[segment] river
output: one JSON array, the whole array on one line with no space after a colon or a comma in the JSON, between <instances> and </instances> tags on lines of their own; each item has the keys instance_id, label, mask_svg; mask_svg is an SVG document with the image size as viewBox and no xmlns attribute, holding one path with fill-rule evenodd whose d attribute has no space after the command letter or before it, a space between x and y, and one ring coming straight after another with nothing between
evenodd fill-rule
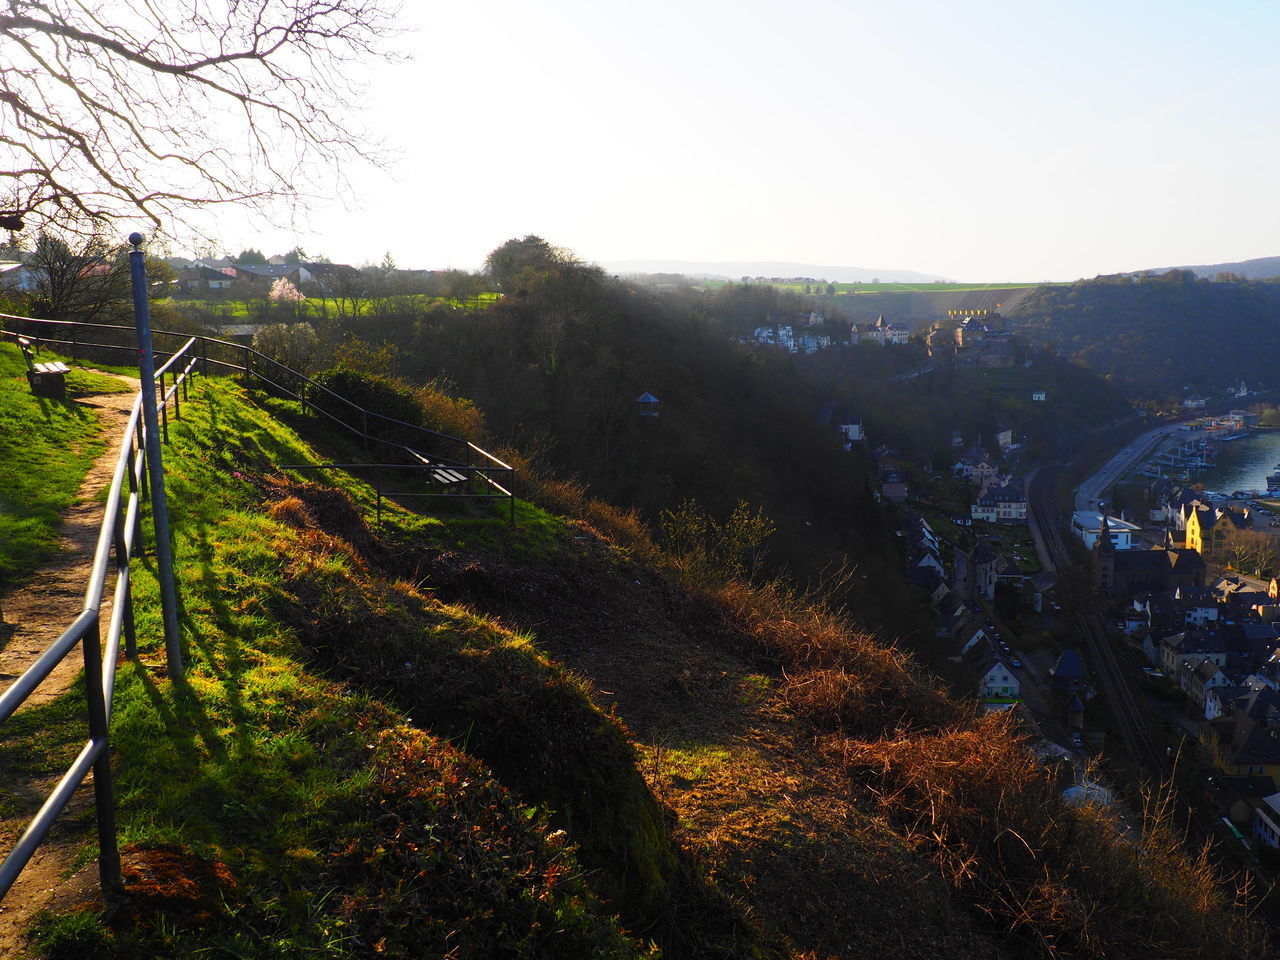
<instances>
[{"instance_id":1,"label":"river","mask_svg":"<svg viewBox=\"0 0 1280 960\"><path fill-rule=\"evenodd\" d=\"M1206 489L1227 494L1237 490L1267 490L1266 476L1277 471L1276 466L1280 459L1280 430L1252 431L1248 436L1238 440L1215 443L1217 454L1213 465L1192 470L1192 479L1205 484Z\"/></svg>"}]
</instances>

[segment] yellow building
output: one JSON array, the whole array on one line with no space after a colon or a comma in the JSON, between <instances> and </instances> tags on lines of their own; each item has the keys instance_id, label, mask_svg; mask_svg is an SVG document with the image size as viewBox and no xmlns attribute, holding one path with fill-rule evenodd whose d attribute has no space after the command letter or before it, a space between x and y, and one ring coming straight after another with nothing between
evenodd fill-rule
<instances>
[{"instance_id":1,"label":"yellow building","mask_svg":"<svg viewBox=\"0 0 1280 960\"><path fill-rule=\"evenodd\" d=\"M1245 514L1226 508L1214 508L1201 505L1191 511L1186 523L1186 546L1206 557L1220 557L1233 535L1250 526L1249 518Z\"/></svg>"}]
</instances>

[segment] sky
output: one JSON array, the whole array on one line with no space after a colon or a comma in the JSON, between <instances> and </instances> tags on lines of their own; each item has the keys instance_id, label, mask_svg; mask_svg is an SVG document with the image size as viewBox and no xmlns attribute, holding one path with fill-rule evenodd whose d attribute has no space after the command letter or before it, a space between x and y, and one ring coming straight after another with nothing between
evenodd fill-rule
<instances>
[{"instance_id":1,"label":"sky","mask_svg":"<svg viewBox=\"0 0 1280 960\"><path fill-rule=\"evenodd\" d=\"M581 0L406 2L397 47L413 59L399 64L370 64L358 122L375 132L394 159L386 170L345 167L346 187L318 184L303 230L278 230L228 218L221 237L232 254L247 245L278 253L293 246L357 265L391 254L400 267L474 268L504 240L534 233L595 263L634 259L769 260L912 270L970 282L1065 280L1150 267L1232 261L1280 254L1280 2L1022 2L660 0L634 5Z\"/></svg>"}]
</instances>

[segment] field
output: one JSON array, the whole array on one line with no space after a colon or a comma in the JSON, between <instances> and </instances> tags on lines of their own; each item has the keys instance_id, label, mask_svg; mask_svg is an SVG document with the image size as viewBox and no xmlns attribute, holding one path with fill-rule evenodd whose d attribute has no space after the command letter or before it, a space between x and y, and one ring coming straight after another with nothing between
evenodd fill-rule
<instances>
[{"instance_id":1,"label":"field","mask_svg":"<svg viewBox=\"0 0 1280 960\"><path fill-rule=\"evenodd\" d=\"M460 298L439 297L422 294L399 295L392 297L362 297L356 299L356 312L360 315L370 314L375 308L383 309L390 300L394 305L393 309L403 307L419 309L438 304L444 304L464 309L481 309L497 301L501 295L496 292L483 292L474 297ZM181 298L164 301L178 309L193 308L204 311L230 322L254 322L269 304L265 297L248 300L215 299L209 300ZM338 301L334 298L307 297L299 305L299 316L303 319L309 316L322 316L334 308ZM350 311L350 300L344 300L345 309Z\"/></svg>"}]
</instances>

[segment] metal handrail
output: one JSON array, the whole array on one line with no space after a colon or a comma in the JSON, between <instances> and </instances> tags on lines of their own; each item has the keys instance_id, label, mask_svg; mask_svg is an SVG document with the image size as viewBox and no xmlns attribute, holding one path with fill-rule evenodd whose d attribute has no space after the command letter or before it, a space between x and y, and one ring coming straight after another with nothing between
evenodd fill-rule
<instances>
[{"instance_id":1,"label":"metal handrail","mask_svg":"<svg viewBox=\"0 0 1280 960\"><path fill-rule=\"evenodd\" d=\"M136 658L136 636L132 605L130 565L141 530L141 501L146 492L143 482L145 428L141 423L142 390L136 395L114 468L81 611L69 627L0 695L0 725L10 718L78 643L82 648L86 678L85 688L90 734L89 740L46 799L0 867L0 901L7 894L91 768L94 773L95 804L99 836L99 873L104 892L114 892L120 885L120 865L117 845L109 741L109 729L120 641L123 635L127 660ZM104 652L100 619L113 551L117 575ZM176 391L197 368L193 359L173 376L175 385L161 401L163 407L172 398L178 416ZM193 337L172 355L164 368L174 365L197 343ZM127 480L130 495L121 500ZM0 331L0 335L17 337L8 331Z\"/></svg>"},{"instance_id":2,"label":"metal handrail","mask_svg":"<svg viewBox=\"0 0 1280 960\"><path fill-rule=\"evenodd\" d=\"M252 368L252 358L280 368L312 389L348 407L352 412L393 426L406 428L434 439L444 440L459 444L468 444L463 439L369 410L301 373L247 345L199 334L191 337L202 345L202 358L218 366L244 371L269 384L288 393L319 412L325 412L307 397L295 394ZM120 325L36 318L0 313L0 320L12 320L77 330L81 328L133 332L131 327ZM91 343L75 339L73 331L73 339L38 337L42 343L67 345L77 348L136 351L136 346L105 343ZM248 358L249 362L239 364L207 357L210 345L223 348ZM401 447L405 445L383 440L356 429L349 424L329 414L331 418L374 441ZM156 337L179 337L180 333L155 329L152 334ZM167 351L156 348L157 355L166 355Z\"/></svg>"},{"instance_id":3,"label":"metal handrail","mask_svg":"<svg viewBox=\"0 0 1280 960\"><path fill-rule=\"evenodd\" d=\"M250 346L200 334L193 336L155 329L152 335L159 338L189 337L172 355L157 347L156 356L168 355L170 359L155 372L162 385L163 375L177 355L194 343L199 346L199 361L206 373L212 367L244 373L245 377L298 402L361 439L367 455L374 444L385 456L372 459L369 465L398 466L384 461L387 455L414 461L422 452L412 444L451 444L455 453L448 457L432 454L432 462L463 473L495 492L475 493L442 492L417 494L424 497L487 499L507 499L511 501L511 518L514 522L515 469L471 441L414 424L370 410ZM112 324L31 318L0 313L0 320L13 320L36 325L48 325L55 332L67 332L65 337L44 336L27 332L41 343L67 345L77 349L136 350L136 346L83 341L78 336L80 329L132 333L132 328ZM506 483L500 483L470 464L473 452L486 459L507 475ZM358 426L317 402L319 396L336 402L360 421ZM371 424L393 429L410 438L408 443L371 433ZM241 362L217 357L218 351ZM161 427L167 439L167 416ZM285 381L292 380L300 389L292 389ZM174 395L171 389L164 398Z\"/></svg>"},{"instance_id":4,"label":"metal handrail","mask_svg":"<svg viewBox=\"0 0 1280 960\"><path fill-rule=\"evenodd\" d=\"M132 604L130 565L141 534L141 503L148 492L145 480L145 430L141 415L143 397L140 389L130 412L110 486L82 609L70 626L0 695L0 726L11 717L77 644L82 645L90 738L0 865L0 902L4 899L89 771L93 770L99 841L99 875L104 894L118 891L121 882L109 742L109 728L120 642L124 638L126 659L136 658L136 635ZM413 431L424 438L461 444L467 463L434 457L432 462L480 480L499 491L495 494L412 494L476 499L502 497L509 499L514 523L514 468L469 441L373 412L248 346L196 334L172 352L154 351L169 358L155 371L162 436L167 443L169 404L179 418L189 377L212 366L241 371L290 396L362 437L407 455L420 456L413 446L369 434L369 418ZM82 342L76 337L81 327L134 333L132 328L120 325L47 320L0 313L0 319L70 329L72 340L35 336L39 343L70 345L74 348L136 351L136 345ZM252 369L254 357L352 409L361 416L360 430L306 397ZM434 465L369 463L304 465L314 469L377 469L379 516L381 508L381 473L383 469L434 469ZM100 616L113 550L117 575L104 652ZM245 359L242 366L210 355L210 347L230 349ZM469 454L477 453L496 465L492 467L472 466ZM507 487L490 477L492 473L508 476ZM18 338L19 332L0 329L0 337ZM154 337L176 337L181 335L154 329ZM127 500L121 500L126 479L130 488ZM166 390L165 375L173 379Z\"/></svg>"}]
</instances>

